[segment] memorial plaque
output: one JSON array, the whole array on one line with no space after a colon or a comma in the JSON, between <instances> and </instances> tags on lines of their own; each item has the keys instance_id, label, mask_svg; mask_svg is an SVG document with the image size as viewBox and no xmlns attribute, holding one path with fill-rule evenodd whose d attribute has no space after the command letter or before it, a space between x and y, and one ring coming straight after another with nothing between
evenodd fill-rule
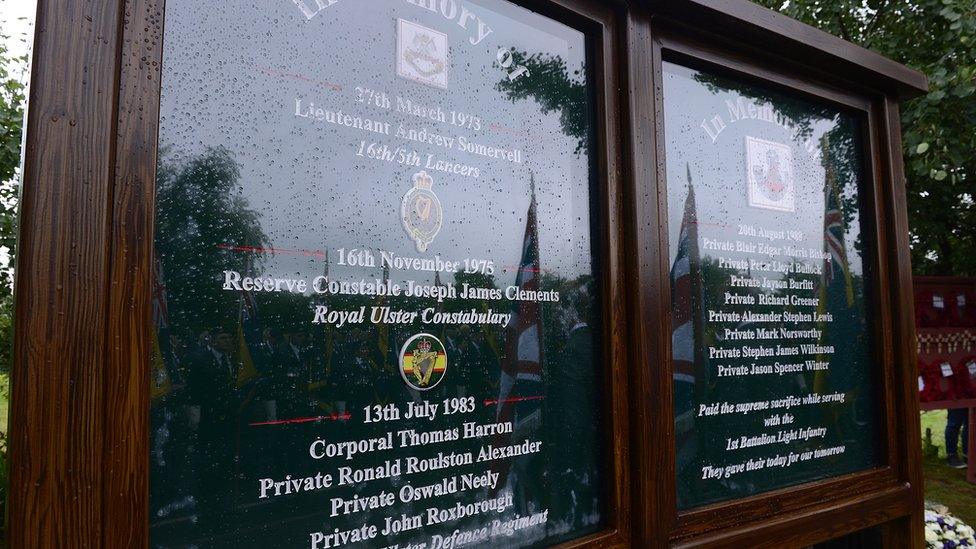
<instances>
[{"instance_id":1,"label":"memorial plaque","mask_svg":"<svg viewBox=\"0 0 976 549\"><path fill-rule=\"evenodd\" d=\"M664 66L664 102L672 303L672 347L678 508L694 507L869 468L880 464L877 411L880 371L874 360L869 300L872 291L871 254L874 244L868 228L872 213L864 200L871 181L864 176L862 119L857 114L750 83L667 62Z\"/></svg>"},{"instance_id":2,"label":"memorial plaque","mask_svg":"<svg viewBox=\"0 0 976 549\"><path fill-rule=\"evenodd\" d=\"M156 195L150 480L150 544L154 547L428 547L548 545L600 531L606 520L602 417L604 368L594 197L592 86L587 36L574 28L504 0L232 0L218 3L174 0L166 2Z\"/></svg>"}]
</instances>

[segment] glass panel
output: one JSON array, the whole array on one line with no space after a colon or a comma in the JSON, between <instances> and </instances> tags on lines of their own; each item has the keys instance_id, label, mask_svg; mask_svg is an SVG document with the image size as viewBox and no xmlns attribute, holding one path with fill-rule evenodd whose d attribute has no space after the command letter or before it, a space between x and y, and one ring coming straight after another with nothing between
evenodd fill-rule
<instances>
[{"instance_id":1,"label":"glass panel","mask_svg":"<svg viewBox=\"0 0 976 549\"><path fill-rule=\"evenodd\" d=\"M755 85L665 62L664 95L672 306L677 497L681 509L744 496L867 468L879 464L875 385L878 374L872 359L871 329L866 314L871 279L865 257L873 243L862 232L864 215L870 215L863 202L862 129L857 116Z\"/></svg>"},{"instance_id":2,"label":"glass panel","mask_svg":"<svg viewBox=\"0 0 976 549\"><path fill-rule=\"evenodd\" d=\"M546 545L596 532L604 523L601 417L600 296L594 261L591 91L584 34L506 1L344 0L167 1L157 184L155 318L151 427L151 544L155 547L451 547L488 543L501 547Z\"/></svg>"}]
</instances>

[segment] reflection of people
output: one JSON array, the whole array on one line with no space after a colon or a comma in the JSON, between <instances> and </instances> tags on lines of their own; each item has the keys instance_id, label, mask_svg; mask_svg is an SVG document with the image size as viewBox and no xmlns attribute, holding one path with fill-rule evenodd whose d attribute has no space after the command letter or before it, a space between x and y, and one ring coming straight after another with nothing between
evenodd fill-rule
<instances>
[{"instance_id":1,"label":"reflection of people","mask_svg":"<svg viewBox=\"0 0 976 549\"><path fill-rule=\"evenodd\" d=\"M960 469L967 467L966 458L968 455L968 414L969 410L966 408L957 408L947 410L947 421L945 431L945 437L947 457L947 463L950 467ZM957 452L959 443L960 433L962 440L962 458Z\"/></svg>"},{"instance_id":2,"label":"reflection of people","mask_svg":"<svg viewBox=\"0 0 976 549\"><path fill-rule=\"evenodd\" d=\"M239 365L233 356L235 342L230 332L222 327L209 331L208 337L201 336L200 341L208 344L198 350L189 358L188 379L188 400L199 408L199 437L201 449L198 486L200 498L200 508L207 518L217 522L225 518L222 514L229 504L228 495L231 490L233 467L235 456L234 442L236 427L238 398L236 382Z\"/></svg>"},{"instance_id":3,"label":"reflection of people","mask_svg":"<svg viewBox=\"0 0 976 549\"><path fill-rule=\"evenodd\" d=\"M555 519L566 521L575 527L586 523L586 518L598 509L597 498L600 490L598 444L600 438L599 425L593 421L566 424L577 418L586 418L599 408L598 393L600 382L598 360L593 350L594 333L589 324L591 301L586 286L582 286L568 297L568 307L563 311L567 334L566 344L559 356L558 381L549 387L549 414L551 419L562 424L563 428L547 430L546 436L552 439L548 456L552 485L550 489L553 496L551 507Z\"/></svg>"},{"instance_id":4,"label":"reflection of people","mask_svg":"<svg viewBox=\"0 0 976 549\"><path fill-rule=\"evenodd\" d=\"M191 507L193 503L191 486L193 481L192 467L187 457L193 454L197 425L194 421L195 415L186 395L188 342L192 344L193 337L182 334L178 329L170 327L168 338L168 346L160 350L162 364L171 383L171 390L161 398L165 405L154 404L150 412L152 431L152 454L151 465L154 475L164 474L174 481L165 484L151 493L153 507L158 517L167 517L174 513Z\"/></svg>"},{"instance_id":5,"label":"reflection of people","mask_svg":"<svg viewBox=\"0 0 976 549\"><path fill-rule=\"evenodd\" d=\"M277 400L276 404L279 419L293 419L306 416L310 413L310 396L308 390L310 376L307 334L298 325L284 332L284 342L280 344L276 350L275 360L277 368Z\"/></svg>"},{"instance_id":6,"label":"reflection of people","mask_svg":"<svg viewBox=\"0 0 976 549\"><path fill-rule=\"evenodd\" d=\"M487 340L488 332L491 328L483 326L475 326L470 333L470 347L463 350L459 359L452 359L456 371L453 375L459 378L456 384L466 386L465 395L474 395L477 399L490 398L499 394L498 377L490 374L500 370L499 357Z\"/></svg>"},{"instance_id":7,"label":"reflection of people","mask_svg":"<svg viewBox=\"0 0 976 549\"><path fill-rule=\"evenodd\" d=\"M214 421L227 419L228 414L232 409L236 395L235 385L238 366L233 356L234 346L234 339L228 330L220 328L212 331L212 336L206 339L212 342L198 350L189 358L190 364L187 372L189 399L201 407L201 424L207 422L209 426Z\"/></svg>"},{"instance_id":8,"label":"reflection of people","mask_svg":"<svg viewBox=\"0 0 976 549\"><path fill-rule=\"evenodd\" d=\"M341 354L338 358L338 369L336 377L336 392L338 400L342 403L340 412L348 409L374 403L375 397L374 387L377 370L375 363L372 359L373 353L371 341L367 332L358 328L350 331L344 343Z\"/></svg>"},{"instance_id":9,"label":"reflection of people","mask_svg":"<svg viewBox=\"0 0 976 549\"><path fill-rule=\"evenodd\" d=\"M481 370L480 360L481 350L475 340L472 328L468 325L461 325L449 335L447 344L450 349L450 359L453 365L452 379L458 396L466 396L472 388L472 382L475 372Z\"/></svg>"},{"instance_id":10,"label":"reflection of people","mask_svg":"<svg viewBox=\"0 0 976 549\"><path fill-rule=\"evenodd\" d=\"M364 393L364 401L371 402L370 393L374 385L372 379L376 373L376 365L373 359L373 349L368 334L362 333L355 347L354 359L356 371L366 372L360 379L359 383Z\"/></svg>"},{"instance_id":11,"label":"reflection of people","mask_svg":"<svg viewBox=\"0 0 976 549\"><path fill-rule=\"evenodd\" d=\"M257 378L249 384L249 389L244 389L247 394L243 411L245 422L257 422L268 421L277 419L276 397L273 374L277 334L273 328L265 327L261 332L261 340L247 346L251 360L257 372Z\"/></svg>"}]
</instances>

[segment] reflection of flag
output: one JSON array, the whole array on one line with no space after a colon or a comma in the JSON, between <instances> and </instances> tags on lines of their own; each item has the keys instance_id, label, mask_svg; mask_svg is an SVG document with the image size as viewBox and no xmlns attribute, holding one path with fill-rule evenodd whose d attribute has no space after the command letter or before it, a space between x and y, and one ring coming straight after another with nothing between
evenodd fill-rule
<instances>
[{"instance_id":1,"label":"reflection of flag","mask_svg":"<svg viewBox=\"0 0 976 549\"><path fill-rule=\"evenodd\" d=\"M502 422L513 421L516 428L538 419L541 414L538 398L542 391L542 327L541 308L536 300L515 301L512 314L506 329L506 357L501 363L501 375L495 421ZM531 201L527 216L521 260L515 284L521 291L537 291L540 287L540 260L539 256L536 199L533 179ZM507 476L510 464L507 459L502 465L500 486ZM509 435L499 441L503 444L511 440Z\"/></svg>"},{"instance_id":2,"label":"reflection of flag","mask_svg":"<svg viewBox=\"0 0 976 549\"><path fill-rule=\"evenodd\" d=\"M334 326L330 323L324 323L325 337L325 346L324 369L324 373L323 380L331 371L331 365L334 346ZM328 253L326 249L324 259L323 277L327 285L329 282L329 277L330 267ZM328 306L330 293L327 291L322 294L319 303L322 306Z\"/></svg>"},{"instance_id":3,"label":"reflection of flag","mask_svg":"<svg viewBox=\"0 0 976 549\"><path fill-rule=\"evenodd\" d=\"M440 331L436 334L441 341L447 341L447 324L441 324ZM444 286L439 275L439 271L435 271L434 284L437 288ZM445 310L445 305L444 301L438 301L435 307L436 313L441 313Z\"/></svg>"},{"instance_id":4,"label":"reflection of flag","mask_svg":"<svg viewBox=\"0 0 976 549\"><path fill-rule=\"evenodd\" d=\"M700 258L698 246L697 216L694 191L691 181L690 167L688 167L688 178L689 186L678 241L676 257L671 269L672 300L672 355L675 381L695 383L695 291L700 275Z\"/></svg>"},{"instance_id":5,"label":"reflection of flag","mask_svg":"<svg viewBox=\"0 0 976 549\"><path fill-rule=\"evenodd\" d=\"M688 182L688 192L678 239L676 256L670 272L671 286L672 354L676 443L679 463L687 453L682 450L689 447L694 438L694 392L696 380L696 364L699 358L695 341L696 332L700 334L700 295L699 291L701 272L700 255L698 245L698 229L695 196L690 173L690 166L686 166Z\"/></svg>"},{"instance_id":6,"label":"reflection of flag","mask_svg":"<svg viewBox=\"0 0 976 549\"><path fill-rule=\"evenodd\" d=\"M257 305L252 293L243 289L240 296L240 306L239 323L237 331L238 347L238 354L241 364L236 383L237 387L241 387L257 377L259 373L254 363L253 357L250 351L250 344L259 344L261 333Z\"/></svg>"},{"instance_id":7,"label":"reflection of flag","mask_svg":"<svg viewBox=\"0 0 976 549\"><path fill-rule=\"evenodd\" d=\"M485 343L492 352L492 356L496 358L500 356L501 352L500 344L495 332L495 326L487 324L481 324L481 332L485 339ZM480 307L482 312L488 312L489 309L487 301L482 301Z\"/></svg>"},{"instance_id":8,"label":"reflection of flag","mask_svg":"<svg viewBox=\"0 0 976 549\"><path fill-rule=\"evenodd\" d=\"M312 371L308 391L314 392L326 386L331 370L331 364L333 352L335 346L334 327L331 323L325 323L323 328L325 337L324 354L322 362L322 368L317 371ZM329 299L328 285L329 279L329 264L328 249L324 254L324 261L323 276L326 284L325 290L318 299L317 305L328 307ZM318 406L322 407L321 402Z\"/></svg>"},{"instance_id":9,"label":"reflection of flag","mask_svg":"<svg viewBox=\"0 0 976 549\"><path fill-rule=\"evenodd\" d=\"M825 338L820 343L834 342L836 356L843 356L846 352L843 342L847 339L847 335L854 334L860 329L853 316L854 294L853 282L846 251L845 236L846 229L841 192L830 156L829 142L826 134L822 139L822 162L825 170L824 245L825 256L819 290L818 313L830 312L833 317L832 322L824 328ZM830 387L835 389L844 388L845 376L842 370L830 370L829 379L827 370L819 370L814 377L814 390L823 391ZM830 356L818 355L817 360L830 360ZM839 335L835 338L829 338L833 334Z\"/></svg>"},{"instance_id":10,"label":"reflection of flag","mask_svg":"<svg viewBox=\"0 0 976 549\"><path fill-rule=\"evenodd\" d=\"M166 288L163 276L162 262L155 256L152 289L152 309L154 328L152 336L151 363L151 399L161 398L172 391L172 381L166 359L170 354L168 330L169 324Z\"/></svg>"},{"instance_id":11,"label":"reflection of flag","mask_svg":"<svg viewBox=\"0 0 976 549\"><path fill-rule=\"evenodd\" d=\"M151 371L152 375L151 388L151 399L155 400L164 396L170 393L172 389L172 383L160 346L159 337L154 329L152 340L151 359Z\"/></svg>"},{"instance_id":12,"label":"reflection of flag","mask_svg":"<svg viewBox=\"0 0 976 549\"><path fill-rule=\"evenodd\" d=\"M377 325L377 348L379 352L379 359L382 369L386 370L388 366L387 362L389 357L390 343L390 331L388 323L381 323ZM388 264L384 263L383 268L383 283L385 287L390 280L390 269ZM386 296L378 296L376 299L376 306L384 306L386 303Z\"/></svg>"},{"instance_id":13,"label":"reflection of flag","mask_svg":"<svg viewBox=\"0 0 976 549\"><path fill-rule=\"evenodd\" d=\"M823 139L823 157L826 175L825 195L824 241L824 250L830 254L824 261L822 290L831 284L835 275L835 269L839 269L844 279L846 297L848 306L853 305L854 300L852 280L848 262L844 240L845 225L841 199L835 173L829 158L828 140L825 135Z\"/></svg>"}]
</instances>

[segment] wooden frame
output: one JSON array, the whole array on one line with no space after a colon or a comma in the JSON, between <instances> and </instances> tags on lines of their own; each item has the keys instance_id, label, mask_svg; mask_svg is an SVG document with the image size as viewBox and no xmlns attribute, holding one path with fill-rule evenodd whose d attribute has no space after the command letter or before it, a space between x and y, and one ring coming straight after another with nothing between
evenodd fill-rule
<instances>
[{"instance_id":1,"label":"wooden frame","mask_svg":"<svg viewBox=\"0 0 976 549\"><path fill-rule=\"evenodd\" d=\"M865 229L878 241L872 250L872 284L877 294L870 305L874 322L875 360L882 370L879 399L884 411L881 438L888 442L883 463L877 468L781 489L739 500L724 502L680 512L676 508L673 491L667 495L670 513L657 519L659 524L670 524L670 542L680 542L705 536L710 542L725 543L734 539L752 523L759 523L774 514L804 518L804 509L816 513L817 508L848 497L850 492L861 494L882 493L899 487L899 481L892 471L902 457L891 434L897 431L896 410L891 398L894 382L890 303L884 297L889 280L883 275L890 261L885 250L884 212L879 199L886 191L878 166L866 161L864 179L871 183L863 202L870 218ZM737 53L735 45L725 44L722 52L706 37L694 38L693 30L664 21L652 25L652 80L660 81L663 61L672 61L697 68L705 67L717 74L734 74L736 78L759 83L858 113L862 121L865 159L877 158L878 142L873 103L868 97L842 92L840 87L826 86L783 70L772 71L762 63L764 58ZM639 246L642 251L654 247L660 250L668 250L667 209L663 117L657 117L654 139L656 144L657 168L655 184L650 186L657 191L656 203L648 208L658 217L657 230L637 237L640 241L651 240L651 245ZM660 394L670 397L670 340L657 341L659 362L664 368L655 372L653 379ZM669 286L662 284L660 300L648 316L654 317L662 333L671 334ZM794 535L793 543L810 544L830 539L833 532L811 531ZM769 538L759 534L749 534L742 540L751 543L782 543L782 535L771 530ZM672 403L669 397L652 403L651 416L667 416ZM882 521L883 515L867 519L857 517L850 530L860 529ZM674 471L674 441L671 437L664 471ZM657 279L667 281L670 268L662 253ZM659 93L654 96L655 112L664 112L663 96ZM662 531L648 532L653 540L664 542ZM658 478L653 482L673 483L673 478ZM637 453L647 449L645 445L636 445Z\"/></svg>"},{"instance_id":2,"label":"wooden frame","mask_svg":"<svg viewBox=\"0 0 976 549\"><path fill-rule=\"evenodd\" d=\"M603 410L608 426L605 442L607 471L611 480L606 500L611 503L607 519L607 527L601 532L566 543L564 547L627 547L630 541L631 507L627 434L631 428L628 416L626 302L625 281L621 267L626 257L622 219L622 184L619 160L621 156L618 121L618 96L607 91L617 89L617 16L613 10L592 1L575 2L570 0L530 0L517 3L585 32L592 52L590 60L595 96L596 135L594 139L598 152L594 166L601 195L598 204L603 223L600 231L599 246L605 249L601 259L603 267L603 316L605 324L602 336L610 349L604 369L607 400Z\"/></svg>"},{"instance_id":3,"label":"wooden frame","mask_svg":"<svg viewBox=\"0 0 976 549\"><path fill-rule=\"evenodd\" d=\"M607 465L611 478L607 530L565 545L575 547L700 545L803 546L868 527L882 525L887 546L919 546L922 538L920 449L915 382L913 303L897 101L925 91L926 79L915 71L742 0L664 0L660 1L524 0L520 4L588 32L592 46L598 129L596 166L601 192L605 332L607 347ZM860 110L865 114L875 223L877 341L884 367L884 402L887 463L878 468L681 513L675 507L666 223L659 92L662 49ZM9 540L12 547L140 547L148 544L148 441L151 242L164 4L161 0L107 0L98 3L40 0L27 134L16 292L15 344L11 396ZM695 38L674 40L674 29Z\"/></svg>"}]
</instances>

